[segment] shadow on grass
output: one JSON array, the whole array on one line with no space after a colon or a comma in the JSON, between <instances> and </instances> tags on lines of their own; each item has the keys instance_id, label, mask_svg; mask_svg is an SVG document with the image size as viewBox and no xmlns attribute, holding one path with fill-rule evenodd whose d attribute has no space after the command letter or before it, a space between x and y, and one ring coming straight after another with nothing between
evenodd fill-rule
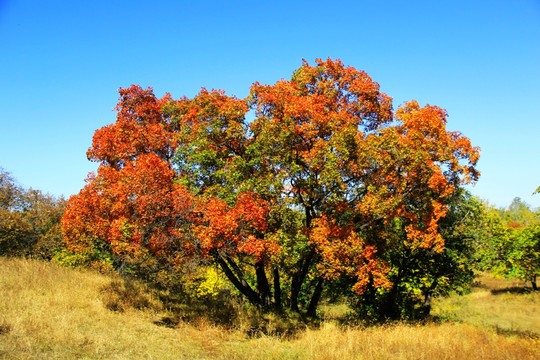
<instances>
[{"instance_id":1,"label":"shadow on grass","mask_svg":"<svg viewBox=\"0 0 540 360\"><path fill-rule=\"evenodd\" d=\"M243 305L237 298L227 293L214 298L195 299L185 294L181 288L164 290L152 286L142 281L130 278L116 277L100 288L100 298L105 308L115 312L124 312L130 309L149 311L162 316L153 323L157 325L172 328L176 327L180 322L189 323L203 323L230 328L237 323Z\"/></svg>"},{"instance_id":2,"label":"shadow on grass","mask_svg":"<svg viewBox=\"0 0 540 360\"><path fill-rule=\"evenodd\" d=\"M181 319L173 317L167 316L165 316L160 319L153 322L156 325L170 328L174 328L179 324L180 320Z\"/></svg>"},{"instance_id":3,"label":"shadow on grass","mask_svg":"<svg viewBox=\"0 0 540 360\"><path fill-rule=\"evenodd\" d=\"M506 336L516 336L524 338L527 338L535 340L540 340L540 335L532 331L521 330L513 329L508 329L502 328L498 326L494 326L494 328L497 333L498 334Z\"/></svg>"},{"instance_id":4,"label":"shadow on grass","mask_svg":"<svg viewBox=\"0 0 540 360\"><path fill-rule=\"evenodd\" d=\"M516 294L527 294L532 292L533 290L530 288L514 286L513 287L509 287L497 289L491 289L490 292L492 295L509 294L507 293Z\"/></svg>"},{"instance_id":5,"label":"shadow on grass","mask_svg":"<svg viewBox=\"0 0 540 360\"><path fill-rule=\"evenodd\" d=\"M0 335L4 335L9 333L10 332L12 328L11 325L4 323L0 323Z\"/></svg>"},{"instance_id":6,"label":"shadow on grass","mask_svg":"<svg viewBox=\"0 0 540 360\"><path fill-rule=\"evenodd\" d=\"M489 287L485 284L477 280L476 280L471 284L471 288L474 289L489 289Z\"/></svg>"},{"instance_id":7,"label":"shadow on grass","mask_svg":"<svg viewBox=\"0 0 540 360\"><path fill-rule=\"evenodd\" d=\"M516 336L521 338L525 338L535 340L540 340L540 334L533 331L528 330L510 329L501 327L497 325L487 325L486 327L496 332L497 334L505 336ZM467 322L462 320L444 316L430 316L426 323L442 324L443 323L451 323L466 324Z\"/></svg>"},{"instance_id":8,"label":"shadow on grass","mask_svg":"<svg viewBox=\"0 0 540 360\"><path fill-rule=\"evenodd\" d=\"M197 299L191 298L182 293L158 292L158 297L168 315L163 317L161 320L154 322L157 325L172 327L181 322L191 323L203 319L209 323L226 327L230 327L234 325L238 318L239 307L238 302L231 298L226 297Z\"/></svg>"},{"instance_id":9,"label":"shadow on grass","mask_svg":"<svg viewBox=\"0 0 540 360\"><path fill-rule=\"evenodd\" d=\"M225 292L216 297L200 298L193 298L181 293L160 292L158 296L166 313L153 323L158 326L174 328L183 323L192 324L196 326L217 326L226 330L239 330L245 333L249 338L255 338L267 335L276 336L280 338L293 338L301 331L309 327L316 327L316 321L302 317L297 314L285 312L264 312L249 305L241 298Z\"/></svg>"}]
</instances>

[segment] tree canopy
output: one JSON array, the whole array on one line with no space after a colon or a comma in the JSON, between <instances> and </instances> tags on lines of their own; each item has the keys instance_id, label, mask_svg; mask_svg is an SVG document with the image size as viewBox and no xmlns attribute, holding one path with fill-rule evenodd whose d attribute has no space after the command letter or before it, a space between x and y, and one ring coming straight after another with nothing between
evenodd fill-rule
<instances>
[{"instance_id":1,"label":"tree canopy","mask_svg":"<svg viewBox=\"0 0 540 360\"><path fill-rule=\"evenodd\" d=\"M220 90L202 90L194 97L175 100L168 94L158 100L151 90L135 86L120 90L117 122L96 131L88 158L101 164L96 175L91 173L83 190L70 198L63 221L67 244L72 251L86 251L90 248L107 252L113 267L133 266L163 274L211 263L217 264L234 287L253 304L266 309L287 307L314 315L321 296L336 284L354 297L366 298L398 293L426 297L438 286L448 286L451 278L433 267L443 258L447 262L458 261L456 256L439 257L458 246L452 230L440 228L441 221L451 212L460 211L454 204L461 185L476 181L479 152L463 134L446 130L447 112L436 106L421 106L415 101L407 102L394 111L391 100L365 72L344 66L339 60L328 60L311 65L305 61L289 80L282 80L273 85L254 83L247 99L239 99ZM409 281L405 273L430 276L429 281ZM252 122L246 120L250 110L256 115ZM380 310L395 314L400 309Z\"/></svg>"}]
</instances>

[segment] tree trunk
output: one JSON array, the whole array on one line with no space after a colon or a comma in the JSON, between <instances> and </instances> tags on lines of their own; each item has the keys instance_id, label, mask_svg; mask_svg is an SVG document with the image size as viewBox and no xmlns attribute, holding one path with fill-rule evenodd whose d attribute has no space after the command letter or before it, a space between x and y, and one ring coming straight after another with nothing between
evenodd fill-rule
<instances>
[{"instance_id":1,"label":"tree trunk","mask_svg":"<svg viewBox=\"0 0 540 360\"><path fill-rule=\"evenodd\" d=\"M435 279L428 289L425 290L424 293L425 298L422 307L422 315L425 317L429 316L431 309L432 298L432 294L437 285L438 281L438 278L435 278Z\"/></svg>"},{"instance_id":2,"label":"tree trunk","mask_svg":"<svg viewBox=\"0 0 540 360\"><path fill-rule=\"evenodd\" d=\"M281 291L280 279L279 270L277 267L274 267L273 272L273 276L274 296L274 303L276 310L280 311L282 310Z\"/></svg>"},{"instance_id":3,"label":"tree trunk","mask_svg":"<svg viewBox=\"0 0 540 360\"><path fill-rule=\"evenodd\" d=\"M263 308L268 309L271 307L271 293L270 288L266 274L265 269L264 263L262 261L258 261L255 265L256 274L257 280L257 287Z\"/></svg>"},{"instance_id":4,"label":"tree trunk","mask_svg":"<svg viewBox=\"0 0 540 360\"><path fill-rule=\"evenodd\" d=\"M389 318L394 319L398 318L400 313L399 309L400 305L398 305L399 286L400 286L402 279L404 275L407 271L407 267L409 263L409 256L405 255L403 260L400 262L397 273L395 277L392 281L393 284L391 289L389 292L387 297L381 307L383 315Z\"/></svg>"},{"instance_id":5,"label":"tree trunk","mask_svg":"<svg viewBox=\"0 0 540 360\"><path fill-rule=\"evenodd\" d=\"M429 316L431 310L431 306L432 296L431 291L425 295L425 298L422 307L422 315L426 317Z\"/></svg>"},{"instance_id":6,"label":"tree trunk","mask_svg":"<svg viewBox=\"0 0 540 360\"><path fill-rule=\"evenodd\" d=\"M324 283L324 278L321 276L318 281L309 304L307 312L307 315L311 317L316 317L316 310L320 299L322 294Z\"/></svg>"},{"instance_id":7,"label":"tree trunk","mask_svg":"<svg viewBox=\"0 0 540 360\"><path fill-rule=\"evenodd\" d=\"M312 260L316 253L314 248L312 247L308 253L304 253L296 264L296 270L293 275L291 284L290 305L290 309L298 313L300 312L298 304L298 299L301 289L302 285L304 282L310 267ZM306 229L310 229L311 224L313 217L313 208L311 202L309 205L305 205ZM301 197L303 203L305 203Z\"/></svg>"},{"instance_id":8,"label":"tree trunk","mask_svg":"<svg viewBox=\"0 0 540 360\"><path fill-rule=\"evenodd\" d=\"M298 297L300 293L301 287L306 277L312 260L315 254L315 250L311 249L309 253L308 253L299 260L297 264L297 271L293 276L291 286L290 305L290 309L296 312L300 312L298 305Z\"/></svg>"},{"instance_id":9,"label":"tree trunk","mask_svg":"<svg viewBox=\"0 0 540 360\"><path fill-rule=\"evenodd\" d=\"M537 280L535 275L534 275L531 280L532 289L535 291L539 290L538 289L536 280Z\"/></svg>"}]
</instances>

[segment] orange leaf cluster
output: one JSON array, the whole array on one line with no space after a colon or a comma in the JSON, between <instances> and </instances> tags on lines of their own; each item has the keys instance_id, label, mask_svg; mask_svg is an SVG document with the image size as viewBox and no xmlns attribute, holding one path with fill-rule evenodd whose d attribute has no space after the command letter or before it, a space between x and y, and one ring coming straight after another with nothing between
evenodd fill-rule
<instances>
[{"instance_id":1,"label":"orange leaf cluster","mask_svg":"<svg viewBox=\"0 0 540 360\"><path fill-rule=\"evenodd\" d=\"M87 153L90 159L101 162L97 175L90 174L86 185L79 194L70 198L62 223L67 242L74 250L78 245L85 246L97 239L108 243L115 254L122 256L140 257L142 251L150 251L159 255L169 255L188 244L183 238L182 225L189 223L193 205L193 197L186 189L174 181L175 174L169 161L176 147L173 132L168 129L167 121L162 114L161 107L171 99L168 95L160 100L156 99L151 90L144 90L137 86L133 86L128 89L121 89L117 121L113 124L97 130L94 136L93 144Z\"/></svg>"},{"instance_id":2,"label":"orange leaf cluster","mask_svg":"<svg viewBox=\"0 0 540 360\"><path fill-rule=\"evenodd\" d=\"M185 223L189 223L193 206L193 197L183 186L173 183L174 173L164 161L155 154L151 153L139 156L134 161L126 162L124 168L118 169L104 165L100 166L97 176L90 177L84 189L77 195L71 197L63 220L63 229L69 242L87 238L98 238L110 244L114 252L120 255L130 253L135 254L140 246L144 246L156 253L171 251L171 241L177 247L183 240L177 229Z\"/></svg>"},{"instance_id":3,"label":"orange leaf cluster","mask_svg":"<svg viewBox=\"0 0 540 360\"><path fill-rule=\"evenodd\" d=\"M263 239L267 226L268 209L265 202L259 199L252 193L241 193L237 200L235 206L231 207L221 200L214 198L200 202L197 209L201 214L195 229L196 236L200 239L203 249L207 252L216 249L232 255L239 252L254 256L258 259L266 258L278 252L280 248L275 242Z\"/></svg>"},{"instance_id":4,"label":"orange leaf cluster","mask_svg":"<svg viewBox=\"0 0 540 360\"><path fill-rule=\"evenodd\" d=\"M168 94L161 99L157 99L150 88L146 90L134 85L127 89L120 89L120 102L116 108L118 115L115 123L97 130L94 135L92 145L87 154L88 158L93 161L103 162L113 167L122 167L126 161L133 160L137 155L151 152L166 161L170 160L175 150L177 145L172 132L168 128L168 120L163 115L161 108L172 99Z\"/></svg>"},{"instance_id":5,"label":"orange leaf cluster","mask_svg":"<svg viewBox=\"0 0 540 360\"><path fill-rule=\"evenodd\" d=\"M315 221L314 227L310 238L311 242L316 245L322 258L322 262L318 266L323 275L328 279L336 279L344 275L353 276L358 280L353 286L352 290L358 294L363 293L370 282L377 288L383 288L387 289L392 285L387 276L390 270L390 266L385 261L378 259L376 255L377 249L374 245L370 245L354 230L354 224L349 224L342 226L336 224L336 221L323 216Z\"/></svg>"}]
</instances>

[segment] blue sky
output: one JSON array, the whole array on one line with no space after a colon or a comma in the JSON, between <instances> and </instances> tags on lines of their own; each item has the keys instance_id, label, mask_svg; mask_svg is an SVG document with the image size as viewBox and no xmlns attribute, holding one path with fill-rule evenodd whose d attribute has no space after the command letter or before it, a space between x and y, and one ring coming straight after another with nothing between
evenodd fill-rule
<instances>
[{"instance_id":1,"label":"blue sky","mask_svg":"<svg viewBox=\"0 0 540 360\"><path fill-rule=\"evenodd\" d=\"M223 89L239 97L246 97L254 81L270 84L290 76L304 58L310 62L317 58L339 58L346 64L366 71L394 101L395 109L405 101L416 99L422 104L439 105L450 113L448 129L460 131L482 150L479 166L482 176L471 192L497 206L507 206L516 195L535 207L540 207L540 194L531 195L540 182L540 0L494 1L269 1L265 2L249 1L32 1L0 0L0 166L11 173L21 184L55 195L69 196L80 191L88 172L98 167L85 158L94 130L114 121L118 88L134 84L153 87L158 97L169 91L175 98L195 95L201 87Z\"/></svg>"}]
</instances>

